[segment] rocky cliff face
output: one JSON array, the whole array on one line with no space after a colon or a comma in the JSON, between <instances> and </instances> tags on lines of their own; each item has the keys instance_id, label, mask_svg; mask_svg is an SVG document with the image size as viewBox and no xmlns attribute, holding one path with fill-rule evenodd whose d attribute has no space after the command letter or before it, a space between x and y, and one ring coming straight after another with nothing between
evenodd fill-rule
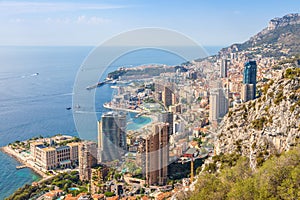
<instances>
[{"instance_id":1,"label":"rocky cliff face","mask_svg":"<svg viewBox=\"0 0 300 200\"><path fill-rule=\"evenodd\" d=\"M223 122L219 128L217 140L215 144L216 152L217 154L224 153L230 153L237 152L250 158L252 167L255 168L256 165L260 165L264 159L268 158L272 154L276 154L288 150L295 145L300 142L300 77L300 68L283 71L281 77L274 81L271 80L262 87L263 95L259 98L237 106L231 109L228 114L224 117Z\"/></svg>"},{"instance_id":2,"label":"rocky cliff face","mask_svg":"<svg viewBox=\"0 0 300 200\"><path fill-rule=\"evenodd\" d=\"M299 54L300 50L300 14L289 14L279 18L275 18L271 20L266 28L252 37L247 41L241 44L235 44L228 48L224 48L220 53L226 54L227 51L233 52L238 51L249 50L254 47L260 47L262 51L257 54L264 54L263 51L264 48L269 48L275 50L277 50L264 56L273 56L277 57L282 56Z\"/></svg>"},{"instance_id":3,"label":"rocky cliff face","mask_svg":"<svg viewBox=\"0 0 300 200\"><path fill-rule=\"evenodd\" d=\"M284 26L300 24L300 15L298 14L289 14L287 15L286 15L281 18L275 18L271 20L270 21L268 26L266 30L270 31L280 27L284 27Z\"/></svg>"}]
</instances>

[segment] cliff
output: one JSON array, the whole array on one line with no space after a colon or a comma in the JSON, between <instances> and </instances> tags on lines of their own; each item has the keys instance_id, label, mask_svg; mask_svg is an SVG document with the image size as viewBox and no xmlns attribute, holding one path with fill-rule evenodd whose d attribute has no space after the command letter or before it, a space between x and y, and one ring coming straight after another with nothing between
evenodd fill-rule
<instances>
[{"instance_id":1,"label":"cliff","mask_svg":"<svg viewBox=\"0 0 300 200\"><path fill-rule=\"evenodd\" d=\"M254 47L256 50L255 54L260 54L266 57L272 56L275 57L299 54L300 50L300 14L289 14L279 18L275 18L269 21L268 26L260 32L255 35L245 42L240 44L234 44L227 48L221 49L221 54L225 54L229 52L246 51L251 51ZM272 51L266 51L266 49L270 49Z\"/></svg>"},{"instance_id":2,"label":"cliff","mask_svg":"<svg viewBox=\"0 0 300 200\"><path fill-rule=\"evenodd\" d=\"M273 154L278 154L289 149L299 143L300 133L300 68L289 68L281 72L283 74L275 80L271 80L263 85L261 89L263 93L260 98L239 105L229 110L228 114L224 117L223 122L219 128L215 144L216 152L217 154L224 153L231 153L236 152L241 154L250 158L250 164L253 169L257 165L261 165L263 161Z\"/></svg>"}]
</instances>

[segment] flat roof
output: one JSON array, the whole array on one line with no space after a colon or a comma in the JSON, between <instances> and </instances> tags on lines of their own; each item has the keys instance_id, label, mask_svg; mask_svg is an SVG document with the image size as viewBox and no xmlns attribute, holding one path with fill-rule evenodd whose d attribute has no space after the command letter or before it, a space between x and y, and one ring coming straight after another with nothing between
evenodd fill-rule
<instances>
[{"instance_id":1,"label":"flat roof","mask_svg":"<svg viewBox=\"0 0 300 200\"><path fill-rule=\"evenodd\" d=\"M73 143L68 143L67 146L78 146L80 144L77 142L71 142Z\"/></svg>"},{"instance_id":2,"label":"flat roof","mask_svg":"<svg viewBox=\"0 0 300 200\"><path fill-rule=\"evenodd\" d=\"M55 148L51 147L46 147L41 150L45 151L55 151Z\"/></svg>"},{"instance_id":3,"label":"flat roof","mask_svg":"<svg viewBox=\"0 0 300 200\"><path fill-rule=\"evenodd\" d=\"M71 148L68 146L59 146L61 147L57 147L56 150L58 151L62 150L69 149Z\"/></svg>"}]
</instances>

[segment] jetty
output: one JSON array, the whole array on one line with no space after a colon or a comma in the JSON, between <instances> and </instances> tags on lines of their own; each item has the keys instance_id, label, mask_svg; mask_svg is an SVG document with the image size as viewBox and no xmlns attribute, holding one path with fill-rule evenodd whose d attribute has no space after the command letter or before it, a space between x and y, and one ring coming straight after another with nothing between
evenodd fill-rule
<instances>
[{"instance_id":1,"label":"jetty","mask_svg":"<svg viewBox=\"0 0 300 200\"><path fill-rule=\"evenodd\" d=\"M23 165L19 165L21 166L16 166L16 169L20 169L27 168L29 166Z\"/></svg>"}]
</instances>

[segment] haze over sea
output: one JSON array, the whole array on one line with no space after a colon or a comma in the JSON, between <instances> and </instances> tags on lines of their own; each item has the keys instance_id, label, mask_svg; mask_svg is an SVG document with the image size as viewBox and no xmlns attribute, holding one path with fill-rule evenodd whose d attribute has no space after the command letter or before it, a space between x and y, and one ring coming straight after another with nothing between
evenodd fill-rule
<instances>
[{"instance_id":1,"label":"haze over sea","mask_svg":"<svg viewBox=\"0 0 300 200\"><path fill-rule=\"evenodd\" d=\"M59 133L77 136L76 129L73 119L72 110L65 109L72 106L72 90L77 71L82 63L93 47L30 47L0 47L0 120L0 146L4 146L11 142L18 140L25 140L39 135L46 136L51 136ZM12 158L0 152L0 199L3 199L25 184L39 179L39 177L29 169L16 170L16 166L20 164ZM102 80L108 72L112 71L121 66L136 66L142 64L153 63L153 59L156 63L171 65L181 64L184 60L170 53L153 50L142 50L123 57L114 63L104 74L101 79ZM111 100L113 90L108 84L96 90L96 108L97 114L100 118L102 112L108 111L102 107L102 104ZM129 125L129 129L136 129L145 124L151 122L149 118L134 119L134 123ZM221 47L207 47L206 50L211 54L216 54Z\"/></svg>"}]
</instances>

